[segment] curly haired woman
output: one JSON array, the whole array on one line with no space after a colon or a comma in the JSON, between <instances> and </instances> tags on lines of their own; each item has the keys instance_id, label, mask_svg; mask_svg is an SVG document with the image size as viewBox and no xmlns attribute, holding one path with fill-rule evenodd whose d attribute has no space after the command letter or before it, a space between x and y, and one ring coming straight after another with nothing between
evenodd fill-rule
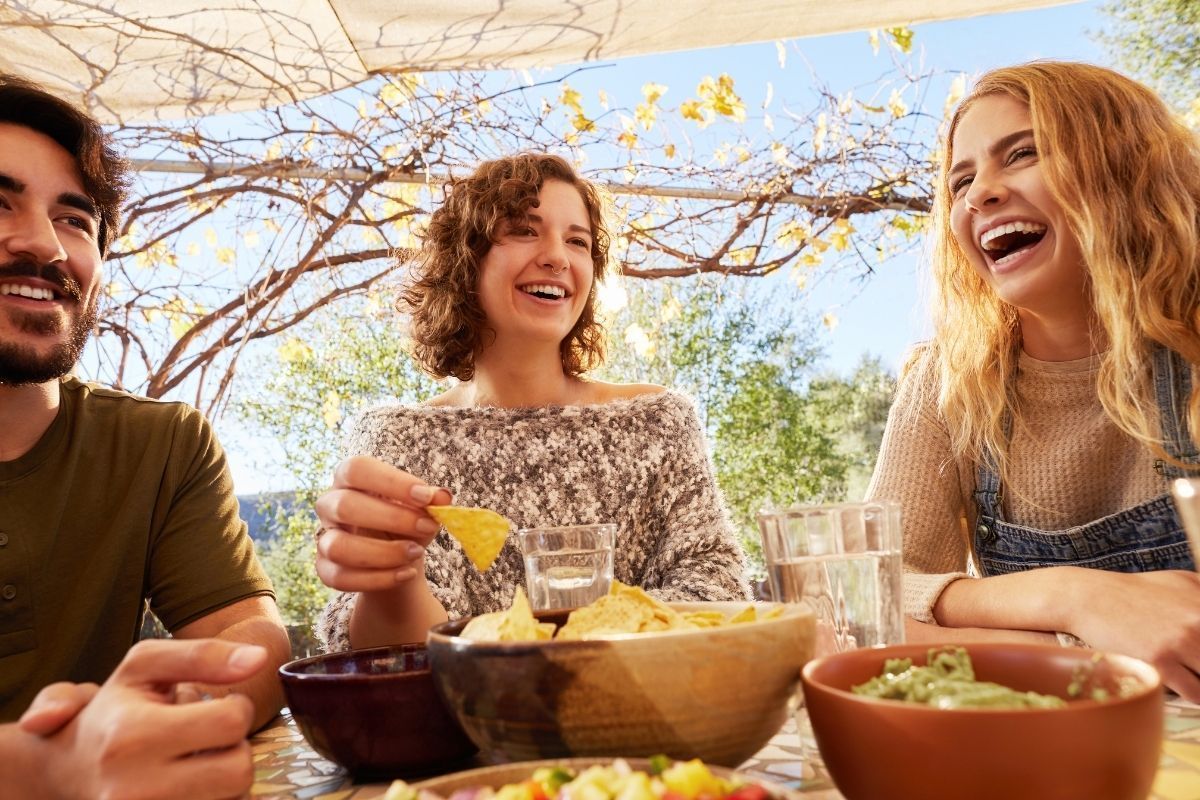
<instances>
[{"instance_id":1,"label":"curly haired woman","mask_svg":"<svg viewBox=\"0 0 1200 800\"><path fill-rule=\"evenodd\" d=\"M651 385L612 384L588 379L583 374L603 359L603 332L594 315L596 285L605 273L608 244L598 193L559 156L524 154L481 164L472 175L451 185L445 203L432 215L419 265L401 300L410 315L415 358L435 377L458 379L447 391L423 405L385 407L365 412L348 439L349 456L335 471L334 485L316 504L323 530L318 542L317 571L324 583L342 592L327 609L318 629L331 650L424 640L428 627L442 620L505 608L525 575L521 554L511 537L493 567L480 574L424 509L432 503L484 506L503 513L518 527L616 521L615 577L669 600L741 599L748 596L742 553L719 494L694 406L686 396Z\"/></svg>"},{"instance_id":2,"label":"curly haired woman","mask_svg":"<svg viewBox=\"0 0 1200 800\"><path fill-rule=\"evenodd\" d=\"M1200 359L1200 161L1196 140L1149 89L1112 71L1082 64L1038 62L991 71L983 76L952 116L937 189L934 238L935 336L915 354L901 383L869 494L901 500L904 511L907 609L910 638L1053 638L1139 656L1158 665L1168 686L1195 701L1200 695L1200 577L1167 489L1171 478L1196 473L1200 403L1193 372Z\"/></svg>"}]
</instances>

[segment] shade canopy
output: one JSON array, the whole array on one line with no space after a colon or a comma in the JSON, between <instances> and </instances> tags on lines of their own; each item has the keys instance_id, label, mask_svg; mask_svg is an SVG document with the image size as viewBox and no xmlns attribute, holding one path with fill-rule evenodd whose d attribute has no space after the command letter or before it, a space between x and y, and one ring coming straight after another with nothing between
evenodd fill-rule
<instances>
[{"instance_id":1,"label":"shade canopy","mask_svg":"<svg viewBox=\"0 0 1200 800\"><path fill-rule=\"evenodd\" d=\"M660 0L222 0L23 0L0 3L0 69L25 75L86 104L100 118L111 122L210 114L284 103L342 88L374 74L411 71L544 67L611 59L641 54L783 39L1028 9L1074 0Z\"/></svg>"}]
</instances>

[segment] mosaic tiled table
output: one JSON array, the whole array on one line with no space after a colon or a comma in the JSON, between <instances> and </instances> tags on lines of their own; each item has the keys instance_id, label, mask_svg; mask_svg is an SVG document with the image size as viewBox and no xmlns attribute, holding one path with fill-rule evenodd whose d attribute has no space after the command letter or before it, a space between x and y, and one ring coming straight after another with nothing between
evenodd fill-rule
<instances>
[{"instance_id":1,"label":"mosaic tiled table","mask_svg":"<svg viewBox=\"0 0 1200 800\"><path fill-rule=\"evenodd\" d=\"M271 798L301 798L305 800L365 800L382 797L388 783L355 784L343 769L319 756L309 747L285 710L276 722L251 739L256 769L252 797L267 800ZM1168 702L1162 762L1154 785L1153 800L1200 800L1200 707ZM794 726L790 722L759 753L739 769L746 774L770 780L796 790L807 800L838 800L841 796L824 775L803 763Z\"/></svg>"}]
</instances>

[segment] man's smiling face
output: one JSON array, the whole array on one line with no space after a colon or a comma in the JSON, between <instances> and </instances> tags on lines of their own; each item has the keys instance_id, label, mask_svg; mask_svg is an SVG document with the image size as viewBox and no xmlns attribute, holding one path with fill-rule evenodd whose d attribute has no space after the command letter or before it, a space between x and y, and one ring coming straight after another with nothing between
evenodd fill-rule
<instances>
[{"instance_id":1,"label":"man's smiling face","mask_svg":"<svg viewBox=\"0 0 1200 800\"><path fill-rule=\"evenodd\" d=\"M74 364L95 322L101 274L101 256L98 241L98 220L94 204L85 193L79 171L72 156L51 138L24 126L0 122L0 384L17 385L43 383L67 373Z\"/></svg>"}]
</instances>

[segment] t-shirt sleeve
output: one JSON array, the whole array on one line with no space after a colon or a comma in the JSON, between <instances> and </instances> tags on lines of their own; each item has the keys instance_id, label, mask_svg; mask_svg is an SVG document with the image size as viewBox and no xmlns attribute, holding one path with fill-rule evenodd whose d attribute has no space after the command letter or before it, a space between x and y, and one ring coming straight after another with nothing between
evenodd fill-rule
<instances>
[{"instance_id":1,"label":"t-shirt sleeve","mask_svg":"<svg viewBox=\"0 0 1200 800\"><path fill-rule=\"evenodd\" d=\"M167 628L172 631L242 599L257 596L273 596L272 587L257 558L246 524L241 520L232 480L223 451L206 419L197 410L176 405L182 412L162 434L172 439L156 509L147 580L151 608Z\"/></svg>"},{"instance_id":2,"label":"t-shirt sleeve","mask_svg":"<svg viewBox=\"0 0 1200 800\"><path fill-rule=\"evenodd\" d=\"M964 533L965 507L960 476L951 452L949 435L937 412L930 353L926 350L904 374L889 415L879 455L867 493L867 500L893 499L901 504L903 543L905 612L920 622L934 623L933 608L948 583L967 577L968 550Z\"/></svg>"},{"instance_id":3,"label":"t-shirt sleeve","mask_svg":"<svg viewBox=\"0 0 1200 800\"><path fill-rule=\"evenodd\" d=\"M671 436L673 455L667 461L657 484L660 519L651 521L651 526L660 526L662 533L648 565L643 585L653 594L665 601L698 601L743 600L751 597L746 575L744 551L738 539L717 484L700 423L693 406L684 396L678 396L678 402L671 404L663 435Z\"/></svg>"}]
</instances>

